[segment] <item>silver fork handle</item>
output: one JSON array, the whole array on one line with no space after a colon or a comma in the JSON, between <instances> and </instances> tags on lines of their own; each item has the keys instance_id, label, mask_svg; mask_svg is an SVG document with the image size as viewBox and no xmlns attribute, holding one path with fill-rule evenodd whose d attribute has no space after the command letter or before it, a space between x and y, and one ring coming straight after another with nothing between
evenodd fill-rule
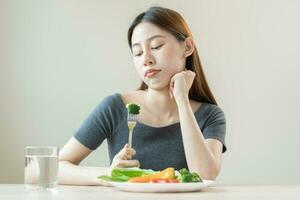
<instances>
[{"instance_id":1,"label":"silver fork handle","mask_svg":"<svg viewBox=\"0 0 300 200\"><path fill-rule=\"evenodd\" d=\"M132 140L133 130L129 130L129 134L128 143L129 148L132 148Z\"/></svg>"}]
</instances>

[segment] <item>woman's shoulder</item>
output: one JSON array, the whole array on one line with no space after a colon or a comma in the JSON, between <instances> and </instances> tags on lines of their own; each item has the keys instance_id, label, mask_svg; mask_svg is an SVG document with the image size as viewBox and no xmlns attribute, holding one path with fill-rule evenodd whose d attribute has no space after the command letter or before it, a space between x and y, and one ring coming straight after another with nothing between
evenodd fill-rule
<instances>
[{"instance_id":1,"label":"woman's shoulder","mask_svg":"<svg viewBox=\"0 0 300 200\"><path fill-rule=\"evenodd\" d=\"M122 98L120 93L112 93L114 94L110 94L104 97L100 103L100 105L107 106L112 106L121 105L122 103Z\"/></svg>"},{"instance_id":2,"label":"woman's shoulder","mask_svg":"<svg viewBox=\"0 0 300 200\"><path fill-rule=\"evenodd\" d=\"M217 113L222 112L223 114L223 111L221 107L215 104L208 103L204 103L205 110L210 113L213 112L213 113Z\"/></svg>"},{"instance_id":3,"label":"woman's shoulder","mask_svg":"<svg viewBox=\"0 0 300 200\"><path fill-rule=\"evenodd\" d=\"M216 118L219 119L225 120L225 115L222 109L222 108L217 105L205 102L204 104L203 102L199 110L198 114L198 118L203 120L216 119Z\"/></svg>"},{"instance_id":4,"label":"woman's shoulder","mask_svg":"<svg viewBox=\"0 0 300 200\"><path fill-rule=\"evenodd\" d=\"M118 120L124 117L125 114L126 116L126 108L124 104L123 103L122 98L120 93L114 93L106 96L101 100L94 110L93 113L94 116L102 116L107 119L109 118L114 121Z\"/></svg>"},{"instance_id":5,"label":"woman's shoulder","mask_svg":"<svg viewBox=\"0 0 300 200\"><path fill-rule=\"evenodd\" d=\"M94 111L97 113L104 113L108 114L113 113L122 113L125 108L125 105L123 104L122 97L120 93L114 93L107 95L100 100Z\"/></svg>"}]
</instances>

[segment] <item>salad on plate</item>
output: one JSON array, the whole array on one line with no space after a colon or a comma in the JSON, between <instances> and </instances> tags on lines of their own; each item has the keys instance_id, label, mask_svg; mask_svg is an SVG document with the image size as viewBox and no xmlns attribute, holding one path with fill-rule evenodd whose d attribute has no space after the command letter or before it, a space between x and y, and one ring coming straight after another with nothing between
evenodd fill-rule
<instances>
[{"instance_id":1,"label":"salad on plate","mask_svg":"<svg viewBox=\"0 0 300 200\"><path fill-rule=\"evenodd\" d=\"M110 176L108 175L98 176L99 179L111 182L116 182L139 183L193 183L202 182L202 180L200 176L196 173L195 172L191 172L185 168L181 169L178 171L171 167L165 169L161 171L154 171L150 169L142 169L135 167L133 168L116 168L112 170Z\"/></svg>"}]
</instances>

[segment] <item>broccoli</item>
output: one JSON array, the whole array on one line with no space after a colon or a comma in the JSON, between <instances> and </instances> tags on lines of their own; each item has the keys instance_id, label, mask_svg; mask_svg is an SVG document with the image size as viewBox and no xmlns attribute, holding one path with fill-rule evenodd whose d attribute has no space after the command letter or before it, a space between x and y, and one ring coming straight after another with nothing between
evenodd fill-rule
<instances>
[{"instance_id":1,"label":"broccoli","mask_svg":"<svg viewBox=\"0 0 300 200\"><path fill-rule=\"evenodd\" d=\"M189 171L185 168L183 168L179 170L179 172L181 175L188 174L189 174Z\"/></svg>"},{"instance_id":2,"label":"broccoli","mask_svg":"<svg viewBox=\"0 0 300 200\"><path fill-rule=\"evenodd\" d=\"M198 174L194 172L190 173L186 168L181 169L179 170L179 174L178 178L180 182L184 183L191 182L202 182L202 180Z\"/></svg>"},{"instance_id":3,"label":"broccoli","mask_svg":"<svg viewBox=\"0 0 300 200\"><path fill-rule=\"evenodd\" d=\"M198 174L194 172L191 173L192 178L192 182L202 182L202 180Z\"/></svg>"},{"instance_id":4,"label":"broccoli","mask_svg":"<svg viewBox=\"0 0 300 200\"><path fill-rule=\"evenodd\" d=\"M126 107L128 111L129 114L139 114L140 106L136 104L132 103L130 103L126 105Z\"/></svg>"}]
</instances>

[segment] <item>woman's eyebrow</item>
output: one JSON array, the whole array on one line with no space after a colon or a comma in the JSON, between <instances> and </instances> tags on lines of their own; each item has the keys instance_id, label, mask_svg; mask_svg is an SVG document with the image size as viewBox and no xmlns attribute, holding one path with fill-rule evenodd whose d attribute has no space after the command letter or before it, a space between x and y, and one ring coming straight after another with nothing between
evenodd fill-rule
<instances>
[{"instance_id":1,"label":"woman's eyebrow","mask_svg":"<svg viewBox=\"0 0 300 200\"><path fill-rule=\"evenodd\" d=\"M159 35L156 35L152 36L145 40L148 42L156 38L162 37L160 38L165 38L165 36ZM140 45L140 42L138 42L133 44L132 43L132 47Z\"/></svg>"}]
</instances>

